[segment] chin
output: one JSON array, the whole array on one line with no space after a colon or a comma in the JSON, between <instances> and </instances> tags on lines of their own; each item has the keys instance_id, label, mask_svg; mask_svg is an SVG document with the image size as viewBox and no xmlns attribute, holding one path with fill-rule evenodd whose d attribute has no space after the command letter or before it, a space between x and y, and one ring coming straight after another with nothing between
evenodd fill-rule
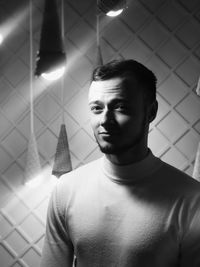
<instances>
[{"instance_id":1,"label":"chin","mask_svg":"<svg viewBox=\"0 0 200 267\"><path fill-rule=\"evenodd\" d=\"M107 154L116 154L114 155L121 154L124 150L124 148L123 147L119 147L115 145L110 144L108 145L103 145L105 146L98 144L100 149L102 153Z\"/></svg>"}]
</instances>

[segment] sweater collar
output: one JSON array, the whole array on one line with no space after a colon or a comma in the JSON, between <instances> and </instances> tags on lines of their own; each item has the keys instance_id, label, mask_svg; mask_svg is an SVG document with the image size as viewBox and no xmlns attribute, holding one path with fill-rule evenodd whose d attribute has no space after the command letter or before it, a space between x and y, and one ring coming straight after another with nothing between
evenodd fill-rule
<instances>
[{"instance_id":1,"label":"sweater collar","mask_svg":"<svg viewBox=\"0 0 200 267\"><path fill-rule=\"evenodd\" d=\"M148 175L152 172L153 172L158 168L160 167L162 162L161 162L159 158L155 157L152 153L150 149L149 150L147 155L143 160L126 165L118 165L114 164L110 161L104 156L102 160L102 168L105 175L115 181L121 183L130 183L137 180L142 178Z\"/></svg>"}]
</instances>

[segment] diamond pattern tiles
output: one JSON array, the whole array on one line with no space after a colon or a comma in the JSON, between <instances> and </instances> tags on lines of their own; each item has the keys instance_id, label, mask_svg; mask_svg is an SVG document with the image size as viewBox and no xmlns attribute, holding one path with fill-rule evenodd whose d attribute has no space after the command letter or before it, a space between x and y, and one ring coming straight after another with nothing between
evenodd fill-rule
<instances>
[{"instance_id":1,"label":"diamond pattern tiles","mask_svg":"<svg viewBox=\"0 0 200 267\"><path fill-rule=\"evenodd\" d=\"M179 5L178 7L176 1L165 1L165 4L159 9L159 13L157 15L161 22L171 31L173 31L184 21L187 14L187 12L181 9Z\"/></svg>"},{"instance_id":2,"label":"diamond pattern tiles","mask_svg":"<svg viewBox=\"0 0 200 267\"><path fill-rule=\"evenodd\" d=\"M13 87L16 87L19 82L28 75L28 70L24 63L20 60L16 58L14 62L8 62L6 68L4 70L4 74L7 79L11 83Z\"/></svg>"},{"instance_id":3,"label":"diamond pattern tiles","mask_svg":"<svg viewBox=\"0 0 200 267\"><path fill-rule=\"evenodd\" d=\"M191 94L183 100L176 108L179 112L184 118L188 122L192 124L198 121L200 117L200 110L199 99L198 99L192 94Z\"/></svg>"},{"instance_id":4,"label":"diamond pattern tiles","mask_svg":"<svg viewBox=\"0 0 200 267\"><path fill-rule=\"evenodd\" d=\"M191 49L195 45L199 43L200 39L200 30L199 23L195 21L192 19L191 21L187 21L181 28L182 29L178 30L176 34L179 39L189 48Z\"/></svg>"},{"instance_id":5,"label":"diamond pattern tiles","mask_svg":"<svg viewBox=\"0 0 200 267\"><path fill-rule=\"evenodd\" d=\"M165 63L172 68L183 59L186 55L186 50L181 44L181 43L174 39L170 39L159 49L158 50L157 54L160 56Z\"/></svg>"},{"instance_id":6,"label":"diamond pattern tiles","mask_svg":"<svg viewBox=\"0 0 200 267\"><path fill-rule=\"evenodd\" d=\"M184 62L180 64L176 70L177 75L189 86L196 86L199 75L200 63L195 57L191 56L184 61Z\"/></svg>"},{"instance_id":7,"label":"diamond pattern tiles","mask_svg":"<svg viewBox=\"0 0 200 267\"><path fill-rule=\"evenodd\" d=\"M41 161L44 171L44 183L39 187L32 189L23 186L23 180L28 139L30 132L29 87L29 44L28 19L26 11L27 1L20 1L0 1L0 20L12 24L14 18L18 18L19 23L7 38L1 47L0 78L0 226L0 251L1 267L35 267L39 265L44 236L46 215L49 197L53 186L51 182L51 166L54 155L63 112L68 136L73 168L77 167L101 156L94 139L89 120L89 112L87 102L87 93L96 52L96 2L92 0L65 0L65 37L67 56L67 70L64 79L64 106L62 106L60 81L49 84L40 79L35 79L34 86L34 108L35 114L34 118L35 130ZM176 167L190 174L192 173L197 144L200 139L200 99L195 93L198 78L200 74L200 0L147 0L130 1L127 9L118 18L108 18L102 14L100 19L101 45L104 62L117 58L133 58L145 64L156 73L158 80L158 91L157 95L159 106L157 118L150 126L149 141L149 146L156 155ZM42 17L43 1L33 1L34 56L38 47Z\"/></svg>"},{"instance_id":8,"label":"diamond pattern tiles","mask_svg":"<svg viewBox=\"0 0 200 267\"><path fill-rule=\"evenodd\" d=\"M122 21L126 23L130 28L132 30L135 32L137 32L145 23L148 20L149 14L141 5L142 4L136 1L133 1L129 3L128 10L126 11L125 12L122 17ZM133 15L134 13L134 17Z\"/></svg>"},{"instance_id":9,"label":"diamond pattern tiles","mask_svg":"<svg viewBox=\"0 0 200 267\"><path fill-rule=\"evenodd\" d=\"M159 88L159 92L167 101L170 105L174 106L182 100L187 93L187 89L186 85L175 75L173 74L167 78L162 84Z\"/></svg>"},{"instance_id":10,"label":"diamond pattern tiles","mask_svg":"<svg viewBox=\"0 0 200 267\"><path fill-rule=\"evenodd\" d=\"M113 48L114 49L118 50L131 39L132 35L132 34L127 27L124 26L121 22L117 20L116 21L112 20L105 28L105 32L104 30L103 36ZM118 30L116 31L115 29L117 28ZM119 37L120 35L120 39Z\"/></svg>"},{"instance_id":11,"label":"diamond pattern tiles","mask_svg":"<svg viewBox=\"0 0 200 267\"><path fill-rule=\"evenodd\" d=\"M19 232L15 230L16 231L11 232L7 238L5 239L6 243L10 246L9 247L13 249L17 255L21 255L19 254L22 253L27 245L27 241L24 238Z\"/></svg>"},{"instance_id":12,"label":"diamond pattern tiles","mask_svg":"<svg viewBox=\"0 0 200 267\"><path fill-rule=\"evenodd\" d=\"M15 129L13 129L13 130L7 137L3 139L1 143L5 150L9 152L13 157L14 158L16 158L25 150L27 143L24 137Z\"/></svg>"},{"instance_id":13,"label":"diamond pattern tiles","mask_svg":"<svg viewBox=\"0 0 200 267\"><path fill-rule=\"evenodd\" d=\"M174 113L170 112L159 124L157 127L171 142L174 142L179 138L186 132L187 128L187 126L183 119Z\"/></svg>"},{"instance_id":14,"label":"diamond pattern tiles","mask_svg":"<svg viewBox=\"0 0 200 267\"><path fill-rule=\"evenodd\" d=\"M168 36L168 34L162 26L154 19L154 20L149 23L149 25L144 28L140 34L140 36L150 48L154 50L162 43L167 40Z\"/></svg>"},{"instance_id":15,"label":"diamond pattern tiles","mask_svg":"<svg viewBox=\"0 0 200 267\"><path fill-rule=\"evenodd\" d=\"M11 266L12 260L13 262L14 256L2 245L0 245L0 250L1 266L4 267Z\"/></svg>"},{"instance_id":16,"label":"diamond pattern tiles","mask_svg":"<svg viewBox=\"0 0 200 267\"><path fill-rule=\"evenodd\" d=\"M44 228L43 229L43 225L39 221L34 215L30 214L20 225L21 230L23 231L25 236L26 236L28 240L32 241L32 242L39 239L42 236ZM37 231L34 230L37 229ZM34 228L33 226L34 224Z\"/></svg>"}]
</instances>

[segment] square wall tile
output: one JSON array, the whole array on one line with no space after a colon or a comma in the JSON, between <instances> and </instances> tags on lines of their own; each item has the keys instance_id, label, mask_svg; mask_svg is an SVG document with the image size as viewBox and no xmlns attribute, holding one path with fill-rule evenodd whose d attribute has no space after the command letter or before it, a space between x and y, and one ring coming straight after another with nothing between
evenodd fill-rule
<instances>
[{"instance_id":1,"label":"square wall tile","mask_svg":"<svg viewBox=\"0 0 200 267\"><path fill-rule=\"evenodd\" d=\"M177 67L175 71L179 76L187 85L192 86L195 84L196 86L199 77L200 63L197 59L192 56L188 58L182 63Z\"/></svg>"},{"instance_id":2,"label":"square wall tile","mask_svg":"<svg viewBox=\"0 0 200 267\"><path fill-rule=\"evenodd\" d=\"M137 38L135 38L129 42L121 51L121 53L125 58L129 59L131 58L137 61L145 64L148 58L149 59L152 54L152 50L142 41Z\"/></svg>"},{"instance_id":3,"label":"square wall tile","mask_svg":"<svg viewBox=\"0 0 200 267\"><path fill-rule=\"evenodd\" d=\"M4 246L0 245L0 252L1 266L4 267L10 266L14 259L14 257Z\"/></svg>"},{"instance_id":4,"label":"square wall tile","mask_svg":"<svg viewBox=\"0 0 200 267\"><path fill-rule=\"evenodd\" d=\"M28 243L18 231L14 230L6 239L6 243L11 247L13 251L15 251L17 255L20 255L24 250L28 244Z\"/></svg>"},{"instance_id":5,"label":"square wall tile","mask_svg":"<svg viewBox=\"0 0 200 267\"><path fill-rule=\"evenodd\" d=\"M176 33L176 35L178 38L180 40L189 48L191 49L195 45L200 41L200 28L199 23L198 23L194 20L191 17L191 22L189 19Z\"/></svg>"},{"instance_id":6,"label":"square wall tile","mask_svg":"<svg viewBox=\"0 0 200 267\"><path fill-rule=\"evenodd\" d=\"M162 83L158 89L159 93L173 106L175 105L183 99L188 92L188 89L184 82L181 81L176 75L172 74Z\"/></svg>"},{"instance_id":7,"label":"square wall tile","mask_svg":"<svg viewBox=\"0 0 200 267\"><path fill-rule=\"evenodd\" d=\"M19 223L26 217L29 212L28 208L16 197L13 195L11 199L4 205L3 209L2 209L6 217L8 217L14 224L18 224Z\"/></svg>"},{"instance_id":8,"label":"square wall tile","mask_svg":"<svg viewBox=\"0 0 200 267\"><path fill-rule=\"evenodd\" d=\"M158 21L154 19L153 21L152 21L147 25L145 27L140 33L140 36L150 48L154 50L155 49L162 43L168 39L168 34L166 30L162 27L160 23L158 23Z\"/></svg>"},{"instance_id":9,"label":"square wall tile","mask_svg":"<svg viewBox=\"0 0 200 267\"><path fill-rule=\"evenodd\" d=\"M177 111L183 116L186 121L192 124L196 122L200 119L200 100L192 94L189 94L176 108Z\"/></svg>"},{"instance_id":10,"label":"square wall tile","mask_svg":"<svg viewBox=\"0 0 200 267\"><path fill-rule=\"evenodd\" d=\"M176 114L171 112L158 124L160 125L157 126L162 133L170 140L173 142L177 140L179 138L186 132L188 128L186 122L180 117Z\"/></svg>"},{"instance_id":11,"label":"square wall tile","mask_svg":"<svg viewBox=\"0 0 200 267\"><path fill-rule=\"evenodd\" d=\"M185 18L187 14L186 12L183 12L182 8L179 7L181 6L174 1L165 1L165 4L159 9L158 16L160 20L170 31L174 31L178 26Z\"/></svg>"},{"instance_id":12,"label":"square wall tile","mask_svg":"<svg viewBox=\"0 0 200 267\"><path fill-rule=\"evenodd\" d=\"M13 159L1 146L0 148L0 172L2 172L2 173L12 164L13 160Z\"/></svg>"},{"instance_id":13,"label":"square wall tile","mask_svg":"<svg viewBox=\"0 0 200 267\"><path fill-rule=\"evenodd\" d=\"M13 228L12 229L12 225L4 216L0 215L0 236L2 239L6 236L11 232Z\"/></svg>"},{"instance_id":14,"label":"square wall tile","mask_svg":"<svg viewBox=\"0 0 200 267\"><path fill-rule=\"evenodd\" d=\"M108 24L108 25L104 30L103 35L102 33L103 38L107 40L110 45L115 49L117 50L122 48L132 37L133 33L118 20L113 20L113 21ZM120 35L120 39L119 37Z\"/></svg>"},{"instance_id":15,"label":"square wall tile","mask_svg":"<svg viewBox=\"0 0 200 267\"><path fill-rule=\"evenodd\" d=\"M24 254L22 258L26 265L27 266L31 267L35 267L40 265L41 256L32 248L30 249Z\"/></svg>"},{"instance_id":16,"label":"square wall tile","mask_svg":"<svg viewBox=\"0 0 200 267\"><path fill-rule=\"evenodd\" d=\"M82 160L88 156L93 150L96 146L96 144L92 139L84 130L80 130L70 141L70 145L72 152L76 155L78 159Z\"/></svg>"},{"instance_id":17,"label":"square wall tile","mask_svg":"<svg viewBox=\"0 0 200 267\"><path fill-rule=\"evenodd\" d=\"M33 242L41 237L44 233L44 226L38 220L34 215L30 214L20 225L20 229L24 234L25 232L25 236L31 240Z\"/></svg>"},{"instance_id":18,"label":"square wall tile","mask_svg":"<svg viewBox=\"0 0 200 267\"><path fill-rule=\"evenodd\" d=\"M2 141L2 145L6 151L7 151L15 158L19 156L26 148L27 142L23 136L15 129Z\"/></svg>"},{"instance_id":19,"label":"square wall tile","mask_svg":"<svg viewBox=\"0 0 200 267\"><path fill-rule=\"evenodd\" d=\"M18 83L25 78L28 74L28 68L21 60L17 59L12 59L12 64L8 64L6 69L5 70L5 76L10 83L11 83L13 87L16 87Z\"/></svg>"},{"instance_id":20,"label":"square wall tile","mask_svg":"<svg viewBox=\"0 0 200 267\"><path fill-rule=\"evenodd\" d=\"M169 39L162 47L158 49L157 54L161 57L164 62L172 68L173 67L181 60L187 55L187 51L179 42L174 39Z\"/></svg>"},{"instance_id":21,"label":"square wall tile","mask_svg":"<svg viewBox=\"0 0 200 267\"><path fill-rule=\"evenodd\" d=\"M199 137L195 132L191 131L189 131L176 143L176 147L190 160L191 160L196 157L195 156L197 151L199 141Z\"/></svg>"},{"instance_id":22,"label":"square wall tile","mask_svg":"<svg viewBox=\"0 0 200 267\"><path fill-rule=\"evenodd\" d=\"M187 165L187 161L185 157L184 157L182 153L181 153L176 149L173 147L167 151L161 158L162 160L178 169L183 170Z\"/></svg>"},{"instance_id":23,"label":"square wall tile","mask_svg":"<svg viewBox=\"0 0 200 267\"><path fill-rule=\"evenodd\" d=\"M141 5L139 1L130 1L128 4L128 9L124 11L125 13L126 14L122 17L122 21L123 21L135 32L141 28L149 18L150 15L148 11Z\"/></svg>"}]
</instances>

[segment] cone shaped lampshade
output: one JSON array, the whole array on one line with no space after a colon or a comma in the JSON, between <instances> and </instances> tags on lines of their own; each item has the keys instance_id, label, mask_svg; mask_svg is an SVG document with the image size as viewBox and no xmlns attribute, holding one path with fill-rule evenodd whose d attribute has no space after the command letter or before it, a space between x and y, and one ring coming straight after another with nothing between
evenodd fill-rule
<instances>
[{"instance_id":1,"label":"cone shaped lampshade","mask_svg":"<svg viewBox=\"0 0 200 267\"><path fill-rule=\"evenodd\" d=\"M100 11L106 14L110 11L116 11L120 9L124 9L126 6L126 0L97 0L97 6L99 10Z\"/></svg>"},{"instance_id":2,"label":"cone shaped lampshade","mask_svg":"<svg viewBox=\"0 0 200 267\"><path fill-rule=\"evenodd\" d=\"M103 65L103 59L101 49L99 44L97 47L96 62L95 67L97 67Z\"/></svg>"},{"instance_id":3,"label":"cone shaped lampshade","mask_svg":"<svg viewBox=\"0 0 200 267\"><path fill-rule=\"evenodd\" d=\"M34 133L31 133L28 145L27 157L26 161L25 174L25 179L24 183L26 183L30 182L34 179L37 178L41 171L41 167L39 157L36 140Z\"/></svg>"},{"instance_id":4,"label":"cone shaped lampshade","mask_svg":"<svg viewBox=\"0 0 200 267\"><path fill-rule=\"evenodd\" d=\"M200 181L200 141L198 147L198 149L197 150L195 162L193 172L192 177L197 180Z\"/></svg>"},{"instance_id":5,"label":"cone shaped lampshade","mask_svg":"<svg viewBox=\"0 0 200 267\"><path fill-rule=\"evenodd\" d=\"M70 172L72 169L72 167L70 155L68 141L66 129L65 124L62 124L60 130L56 151L52 173L54 175L59 178L59 177L65 173Z\"/></svg>"},{"instance_id":6,"label":"cone shaped lampshade","mask_svg":"<svg viewBox=\"0 0 200 267\"><path fill-rule=\"evenodd\" d=\"M36 61L36 67L35 74L38 76L45 72L49 72L53 70L57 67L63 66L66 60L66 56L64 50L64 41L62 36L61 27L61 19L59 15L56 0L45 0L45 4L44 9L42 27L41 32L40 45Z\"/></svg>"}]
</instances>

